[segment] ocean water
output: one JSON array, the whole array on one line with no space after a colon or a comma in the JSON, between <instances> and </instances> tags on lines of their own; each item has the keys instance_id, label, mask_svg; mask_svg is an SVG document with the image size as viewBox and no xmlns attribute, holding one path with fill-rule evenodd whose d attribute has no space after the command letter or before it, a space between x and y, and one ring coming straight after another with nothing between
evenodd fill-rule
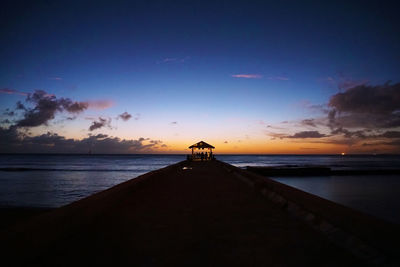
<instances>
[{"instance_id":1,"label":"ocean water","mask_svg":"<svg viewBox=\"0 0 400 267\"><path fill-rule=\"evenodd\" d=\"M310 193L371 215L379 217L387 221L400 224L400 175L367 175L365 176L325 176L303 177L277 177L271 178L277 181Z\"/></svg>"},{"instance_id":2,"label":"ocean water","mask_svg":"<svg viewBox=\"0 0 400 267\"><path fill-rule=\"evenodd\" d=\"M185 160L186 155L48 155L36 154L34 155L0 155L0 206L55 207L60 207L148 172ZM300 189L322 197L400 224L400 177L395 175L387 176L375 176L341 176L319 177L278 177L274 179ZM344 156L336 155L216 155L217 159L239 167L254 166L327 166L333 169L400 169L400 156L378 155L348 155Z\"/></svg>"}]
</instances>

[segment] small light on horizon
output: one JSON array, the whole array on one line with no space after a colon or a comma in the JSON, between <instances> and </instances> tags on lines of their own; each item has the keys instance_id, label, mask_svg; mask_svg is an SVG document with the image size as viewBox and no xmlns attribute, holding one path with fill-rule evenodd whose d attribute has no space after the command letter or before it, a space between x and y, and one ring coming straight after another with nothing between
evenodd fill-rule
<instances>
[{"instance_id":1,"label":"small light on horizon","mask_svg":"<svg viewBox=\"0 0 400 267\"><path fill-rule=\"evenodd\" d=\"M347 154L344 152L341 153L342 157L343 156Z\"/></svg>"}]
</instances>

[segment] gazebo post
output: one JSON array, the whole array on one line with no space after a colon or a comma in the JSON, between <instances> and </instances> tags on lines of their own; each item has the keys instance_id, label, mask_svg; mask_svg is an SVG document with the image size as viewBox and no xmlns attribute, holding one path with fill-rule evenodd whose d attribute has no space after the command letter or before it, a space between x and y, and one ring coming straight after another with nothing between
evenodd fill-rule
<instances>
[{"instance_id":1,"label":"gazebo post","mask_svg":"<svg viewBox=\"0 0 400 267\"><path fill-rule=\"evenodd\" d=\"M191 160L196 161L201 159L202 162L205 158L206 161L214 159L213 157L212 150L214 147L211 145L203 141L201 141L189 147L192 151ZM194 149L197 149L198 153L197 155L195 154ZM200 150L204 150L205 149L206 149L205 153L202 151ZM191 155L187 155L188 159L190 156ZM208 149L208 153L207 154L207 149Z\"/></svg>"}]
</instances>

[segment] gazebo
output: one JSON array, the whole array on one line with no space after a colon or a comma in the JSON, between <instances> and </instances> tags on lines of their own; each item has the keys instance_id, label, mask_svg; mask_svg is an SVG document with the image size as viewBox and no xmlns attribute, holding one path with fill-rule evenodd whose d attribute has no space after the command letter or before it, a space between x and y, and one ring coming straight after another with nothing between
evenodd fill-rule
<instances>
[{"instance_id":1,"label":"gazebo","mask_svg":"<svg viewBox=\"0 0 400 267\"><path fill-rule=\"evenodd\" d=\"M215 147L203 141L201 141L197 143L190 146L189 149L193 150L192 151L191 157L190 155L188 155L188 159L194 161L207 161L215 159L213 155L212 151ZM203 151L200 152L200 150L203 150ZM205 152L204 150L205 148L206 150Z\"/></svg>"}]
</instances>

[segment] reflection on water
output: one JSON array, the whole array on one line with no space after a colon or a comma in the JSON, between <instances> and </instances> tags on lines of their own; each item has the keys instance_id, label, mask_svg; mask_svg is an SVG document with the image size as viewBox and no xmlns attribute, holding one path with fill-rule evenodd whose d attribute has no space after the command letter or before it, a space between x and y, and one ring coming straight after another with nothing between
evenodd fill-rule
<instances>
[{"instance_id":1,"label":"reflection on water","mask_svg":"<svg viewBox=\"0 0 400 267\"><path fill-rule=\"evenodd\" d=\"M272 178L275 180L288 185L321 197L344 205L373 215L395 223L400 223L400 193L400 176L396 175L378 176L380 175L370 175L368 176L344 176L310 177L288 177Z\"/></svg>"},{"instance_id":2,"label":"reflection on water","mask_svg":"<svg viewBox=\"0 0 400 267\"><path fill-rule=\"evenodd\" d=\"M1 206L20 206L43 207L58 207L67 204L108 188L125 181L133 178L139 176L142 172L85 172L76 171L72 172L64 171L33 171L29 172L13 172L0 173L1 177L0 202Z\"/></svg>"},{"instance_id":3,"label":"reflection on water","mask_svg":"<svg viewBox=\"0 0 400 267\"><path fill-rule=\"evenodd\" d=\"M65 205L133 178L145 173L176 163L185 159L185 155L0 155L0 206L57 207ZM25 171L3 171L10 168L23 168Z\"/></svg>"}]
</instances>

